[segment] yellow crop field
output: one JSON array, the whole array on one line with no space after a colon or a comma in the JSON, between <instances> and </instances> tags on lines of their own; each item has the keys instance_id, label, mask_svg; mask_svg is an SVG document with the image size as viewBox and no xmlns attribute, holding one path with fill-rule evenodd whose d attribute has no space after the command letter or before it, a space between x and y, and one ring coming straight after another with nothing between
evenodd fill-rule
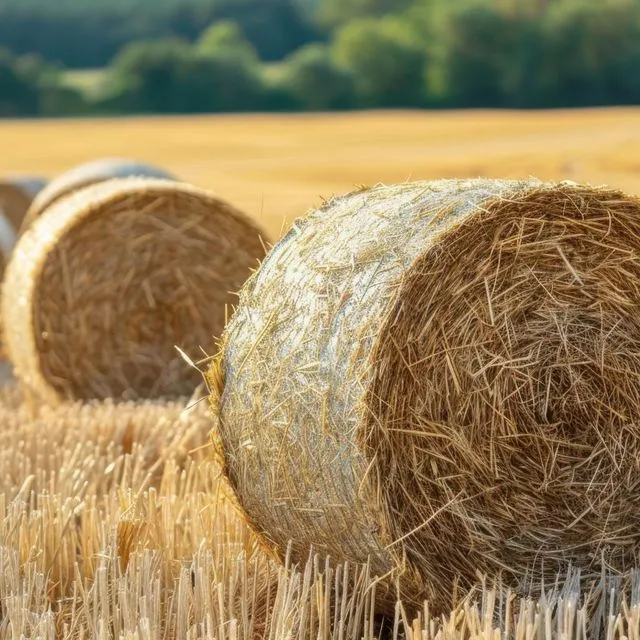
<instances>
[{"instance_id":1,"label":"yellow crop field","mask_svg":"<svg viewBox=\"0 0 640 640\"><path fill-rule=\"evenodd\" d=\"M286 224L325 198L351 190L356 185L444 177L538 177L551 180L565 178L596 184L605 183L632 192L640 192L640 109L620 108L527 112L465 111L447 112L378 112L331 115L247 115L68 120L6 121L0 123L0 172L29 172L51 176L85 160L107 155L130 156L162 166L188 181L212 189L258 219L277 238Z\"/></svg>"}]
</instances>

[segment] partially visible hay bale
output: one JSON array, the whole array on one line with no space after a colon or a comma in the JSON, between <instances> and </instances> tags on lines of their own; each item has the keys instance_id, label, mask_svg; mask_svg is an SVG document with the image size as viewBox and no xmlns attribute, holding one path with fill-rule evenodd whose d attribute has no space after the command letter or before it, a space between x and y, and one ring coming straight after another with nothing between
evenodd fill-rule
<instances>
[{"instance_id":1,"label":"partially visible hay bale","mask_svg":"<svg viewBox=\"0 0 640 640\"><path fill-rule=\"evenodd\" d=\"M34 198L45 187L46 181L33 177L23 176L0 178L0 277L15 243L16 236L25 215Z\"/></svg>"},{"instance_id":2,"label":"partially visible hay bale","mask_svg":"<svg viewBox=\"0 0 640 640\"><path fill-rule=\"evenodd\" d=\"M200 378L199 373L186 365L175 349L177 345L196 359L203 357L198 348L209 349L224 326L226 307L264 253L260 230L243 213L207 192L185 184L163 180L127 178L103 182L80 191L49 208L19 240L6 271L2 309L7 349L17 378L35 395L53 403L63 399L173 396L190 395Z\"/></svg>"},{"instance_id":3,"label":"partially visible hay bale","mask_svg":"<svg viewBox=\"0 0 640 640\"><path fill-rule=\"evenodd\" d=\"M0 279L2 278L6 264L8 261L14 246L19 228L28 209L35 196L44 188L46 182L40 178L25 176L16 176L0 179ZM0 359L5 356L2 344L2 328L0 324Z\"/></svg>"},{"instance_id":4,"label":"partially visible hay bale","mask_svg":"<svg viewBox=\"0 0 640 640\"><path fill-rule=\"evenodd\" d=\"M443 610L455 589L471 587L478 573L499 574L517 588L527 572L535 585L572 563L588 575L607 563L612 570L623 570L639 558L640 534L640 202L617 191L568 183L548 184L535 181L444 181L376 187L339 198L294 224L243 288L238 308L224 333L222 354L209 371L226 471L251 522L281 553L292 538L294 559L304 559L312 546L338 560L371 561L374 573L399 575L402 595L415 603L426 597Z\"/></svg>"},{"instance_id":5,"label":"partially visible hay bale","mask_svg":"<svg viewBox=\"0 0 640 640\"><path fill-rule=\"evenodd\" d=\"M20 230L24 232L44 211L58 200L84 187L114 178L135 177L145 177L167 179L175 179L172 175L164 170L146 163L130 159L118 158L101 158L77 166L53 179L36 197L29 208Z\"/></svg>"},{"instance_id":6,"label":"partially visible hay bale","mask_svg":"<svg viewBox=\"0 0 640 640\"><path fill-rule=\"evenodd\" d=\"M45 187L46 181L40 178L30 176L0 177L0 211L11 225L14 233L19 229L26 213L33 200Z\"/></svg>"},{"instance_id":7,"label":"partially visible hay bale","mask_svg":"<svg viewBox=\"0 0 640 640\"><path fill-rule=\"evenodd\" d=\"M2 209L0 207L0 278L1 278L16 241L16 233L10 222Z\"/></svg>"}]
</instances>

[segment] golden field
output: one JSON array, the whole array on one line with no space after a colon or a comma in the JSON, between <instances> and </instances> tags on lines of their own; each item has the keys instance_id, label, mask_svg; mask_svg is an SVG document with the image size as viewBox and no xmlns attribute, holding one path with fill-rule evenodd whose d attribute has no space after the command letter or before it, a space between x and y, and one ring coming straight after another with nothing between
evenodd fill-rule
<instances>
[{"instance_id":1,"label":"golden field","mask_svg":"<svg viewBox=\"0 0 640 640\"><path fill-rule=\"evenodd\" d=\"M286 224L327 197L347 192L356 185L444 177L518 177L535 176L545 179L570 179L596 184L607 184L640 194L640 108L535 112L462 111L458 112L377 112L334 115L247 115L42 121L0 121L0 172L26 172L51 176L81 162L101 156L118 155L139 158L165 167L187 181L212 189L261 221L275 239Z\"/></svg>"},{"instance_id":2,"label":"golden field","mask_svg":"<svg viewBox=\"0 0 640 640\"><path fill-rule=\"evenodd\" d=\"M603 638L640 638L640 572L631 579L635 599L609 598L605 580L583 600L572 584L540 601L517 598L494 589L491 580L450 613L435 619L428 605L416 612L398 604L393 618L382 621L373 610L377 585L365 567L327 567L317 558L300 567L282 566L265 553L236 509L209 441L212 420L205 403L157 401L116 406L110 401L52 408L25 403L20 390L12 384L0 388L0 638L114 638L132 640L207 638L290 640L373 640L381 637L401 640L586 639L601 629ZM546 112L406 112L333 115L185 117L50 121L0 121L0 173L32 173L51 177L81 162L103 156L132 156L163 167L190 182L212 189L259 220L275 240L305 210L362 184L446 177L537 177L606 184L640 194L640 108Z\"/></svg>"}]
</instances>

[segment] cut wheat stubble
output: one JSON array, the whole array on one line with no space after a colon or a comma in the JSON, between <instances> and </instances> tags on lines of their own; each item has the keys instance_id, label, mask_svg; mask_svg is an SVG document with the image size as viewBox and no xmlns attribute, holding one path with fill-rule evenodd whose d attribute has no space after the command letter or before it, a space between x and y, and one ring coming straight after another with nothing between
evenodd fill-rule
<instances>
[{"instance_id":1,"label":"cut wheat stubble","mask_svg":"<svg viewBox=\"0 0 640 640\"><path fill-rule=\"evenodd\" d=\"M182 638L335 640L357 638L420 638L424 640L532 640L637 639L640 635L640 575L633 571L625 581L606 574L580 590L578 575L563 577L560 587L550 583L542 599L516 598L498 581L487 579L466 599L439 619L426 602L413 615L407 603L399 601L381 629L375 610L375 596L379 587L366 566L342 564L332 568L322 557L314 556L295 567L289 562L278 568L264 554L235 511L235 502L205 444L211 423L204 403L156 400L120 404L109 400L42 408L37 418L30 419L19 388L12 384L0 392L0 637L80 639L90 637L139 638Z\"/></svg>"},{"instance_id":2,"label":"cut wheat stubble","mask_svg":"<svg viewBox=\"0 0 640 640\"><path fill-rule=\"evenodd\" d=\"M212 403L221 423L215 441L248 520L272 547L282 553L292 538L294 558L304 558L312 546L337 561L371 559L373 573L398 578L405 603L429 599L436 609L445 610L456 592L471 587L479 573L500 574L516 589L538 584L574 563L586 576L598 574L603 562L617 572L634 565L640 546L638 495L640 480L640 206L637 199L612 190L568 183L549 184L536 181L442 181L376 187L343 196L296 222L242 289L238 308L225 330L220 357L211 367ZM396 592L378 590L381 607L393 602Z\"/></svg>"}]
</instances>

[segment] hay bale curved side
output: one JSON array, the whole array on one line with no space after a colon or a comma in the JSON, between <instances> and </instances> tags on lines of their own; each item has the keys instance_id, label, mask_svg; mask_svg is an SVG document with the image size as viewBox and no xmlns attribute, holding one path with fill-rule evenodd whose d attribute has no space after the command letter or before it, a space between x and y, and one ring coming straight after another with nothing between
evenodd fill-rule
<instances>
[{"instance_id":1,"label":"hay bale curved side","mask_svg":"<svg viewBox=\"0 0 640 640\"><path fill-rule=\"evenodd\" d=\"M456 588L472 586L479 573L501 574L517 588L527 572L533 583L573 565L598 573L603 559L616 571L632 564L640 548L640 513L636 509L640 447L640 287L640 207L638 200L616 191L566 183L548 184L537 181L446 180L374 188L342 197L296 222L242 289L239 305L225 330L220 360L211 367L212 404L220 420L218 437L228 475L251 522L282 553L292 538L294 558L304 560L311 546L338 561L371 561L374 572L398 578L403 598L417 603L426 598L444 610ZM393 602L396 593L379 593L381 602Z\"/></svg>"},{"instance_id":2,"label":"hay bale curved side","mask_svg":"<svg viewBox=\"0 0 640 640\"><path fill-rule=\"evenodd\" d=\"M121 158L99 158L79 165L56 177L43 189L39 192L31 204L20 228L20 233L24 232L46 209L62 198L80 189L109 179L131 177L144 177L174 180L174 176L165 170L146 163L131 159Z\"/></svg>"},{"instance_id":3,"label":"hay bale curved side","mask_svg":"<svg viewBox=\"0 0 640 640\"><path fill-rule=\"evenodd\" d=\"M226 305L235 301L234 296L264 253L261 230L240 211L206 191L185 184L162 180L129 178L107 181L84 189L50 207L19 240L6 270L2 310L8 352L18 378L33 394L53 404L66 399L189 395L201 377L178 357L175 344L197 360L224 328Z\"/></svg>"}]
</instances>

